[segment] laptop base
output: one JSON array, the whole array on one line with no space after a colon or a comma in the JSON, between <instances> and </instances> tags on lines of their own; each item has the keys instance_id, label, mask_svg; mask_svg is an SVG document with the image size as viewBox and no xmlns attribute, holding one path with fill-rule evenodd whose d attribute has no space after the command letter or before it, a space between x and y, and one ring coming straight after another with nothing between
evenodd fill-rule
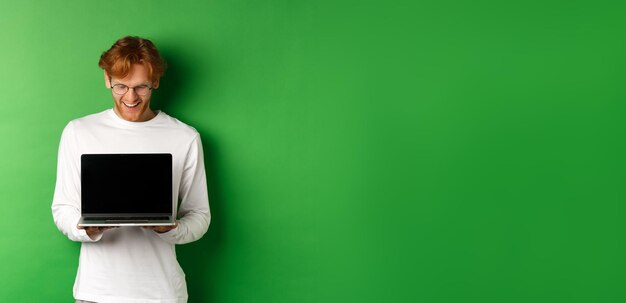
<instances>
[{"instance_id":1,"label":"laptop base","mask_svg":"<svg viewBox=\"0 0 626 303\"><path fill-rule=\"evenodd\" d=\"M161 220L143 219L139 218L135 219L116 219L108 218L110 219L81 217L78 223L78 227L98 227L121 226L172 226L176 224L175 220L171 219Z\"/></svg>"}]
</instances>

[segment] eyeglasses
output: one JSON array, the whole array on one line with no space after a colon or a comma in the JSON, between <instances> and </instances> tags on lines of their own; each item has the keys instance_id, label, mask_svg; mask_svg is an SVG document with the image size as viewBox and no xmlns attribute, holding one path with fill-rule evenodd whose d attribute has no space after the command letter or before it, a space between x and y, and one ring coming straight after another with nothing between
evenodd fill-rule
<instances>
[{"instance_id":1,"label":"eyeglasses","mask_svg":"<svg viewBox=\"0 0 626 303\"><path fill-rule=\"evenodd\" d=\"M128 89L133 89L136 94L144 96L150 93L150 92L153 88L147 85L140 85L132 87L122 84L116 84L111 87L113 93L120 95L124 95L130 90Z\"/></svg>"}]
</instances>

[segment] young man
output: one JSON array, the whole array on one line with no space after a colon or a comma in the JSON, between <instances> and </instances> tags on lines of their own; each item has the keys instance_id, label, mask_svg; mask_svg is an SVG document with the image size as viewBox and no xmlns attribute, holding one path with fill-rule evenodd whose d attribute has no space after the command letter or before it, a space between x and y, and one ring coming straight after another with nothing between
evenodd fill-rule
<instances>
[{"instance_id":1,"label":"young man","mask_svg":"<svg viewBox=\"0 0 626 303\"><path fill-rule=\"evenodd\" d=\"M176 259L174 245L187 243L200 239L206 232L210 222L210 216L202 147L200 136L196 130L161 111L155 111L150 108L151 95L158 86L165 67L162 58L151 41L137 37L125 37L120 39L107 51L102 54L98 65L104 70L105 86L111 90L114 103L113 108L69 122L62 134L58 157L57 179L52 209L55 224L70 240L82 242L78 270L73 292L76 301L107 302L187 302L187 292L184 274ZM80 155L99 153L171 153L173 160L173 173L174 195L179 204L177 210L179 219L175 226L102 228L94 227L82 229L77 226L80 216ZM133 187L133 180L110 180L111 191L118 187ZM137 191L148 191L150 188L136 188Z\"/></svg>"}]
</instances>

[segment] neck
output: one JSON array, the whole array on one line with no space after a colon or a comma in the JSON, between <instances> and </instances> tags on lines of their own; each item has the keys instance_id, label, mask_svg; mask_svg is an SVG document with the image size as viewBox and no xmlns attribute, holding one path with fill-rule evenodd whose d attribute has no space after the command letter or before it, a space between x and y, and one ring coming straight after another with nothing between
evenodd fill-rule
<instances>
[{"instance_id":1,"label":"neck","mask_svg":"<svg viewBox=\"0 0 626 303\"><path fill-rule=\"evenodd\" d=\"M114 107L113 110L118 117L124 120L131 122L144 122L148 121L152 119L156 116L156 113L152 110L150 109L142 114L141 116L137 117L137 119L134 119L126 117L119 112L117 108Z\"/></svg>"}]
</instances>

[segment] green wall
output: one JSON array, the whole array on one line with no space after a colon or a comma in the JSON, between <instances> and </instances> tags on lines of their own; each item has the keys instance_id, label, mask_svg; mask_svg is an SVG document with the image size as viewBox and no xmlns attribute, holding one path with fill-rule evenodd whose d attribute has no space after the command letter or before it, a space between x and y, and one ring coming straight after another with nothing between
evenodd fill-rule
<instances>
[{"instance_id":1,"label":"green wall","mask_svg":"<svg viewBox=\"0 0 626 303\"><path fill-rule=\"evenodd\" d=\"M154 98L159 108L197 128L203 137L213 220L208 234L201 241L177 247L180 262L187 274L191 302L622 302L626 301L624 151L626 1L327 1L71 1L3 1L0 5L0 151L0 196L4 210L0 225L0 302L70 302L79 246L64 237L53 224L50 207L55 182L56 156L61 130L69 120L112 107L112 102L97 63L100 54L122 35L147 36L158 45L171 66Z\"/></svg>"}]
</instances>

